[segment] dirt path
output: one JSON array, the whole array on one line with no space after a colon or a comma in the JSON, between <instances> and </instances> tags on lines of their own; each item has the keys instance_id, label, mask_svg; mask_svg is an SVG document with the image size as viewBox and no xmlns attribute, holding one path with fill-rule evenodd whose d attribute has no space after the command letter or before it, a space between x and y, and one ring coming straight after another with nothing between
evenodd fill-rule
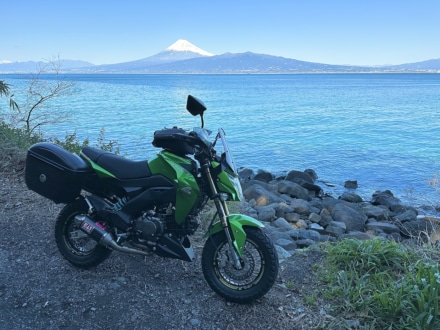
<instances>
[{"instance_id":1,"label":"dirt path","mask_svg":"<svg viewBox=\"0 0 440 330\"><path fill-rule=\"evenodd\" d=\"M315 288L312 266L320 256L298 254L281 264L281 271L276 284L266 296L252 304L240 305L229 303L218 296L209 288L203 277L200 264L202 241L195 241L197 260L191 263L162 258L152 255L148 257L136 256L114 252L111 257L95 269L81 270L72 266L61 257L56 246L53 233L54 220L61 207L26 189L21 175L2 173L0 180L0 221L1 229L0 252L0 328L5 329L210 329L218 330L233 329L311 329L328 328L329 315L320 315L306 307L302 298Z\"/></svg>"}]
</instances>

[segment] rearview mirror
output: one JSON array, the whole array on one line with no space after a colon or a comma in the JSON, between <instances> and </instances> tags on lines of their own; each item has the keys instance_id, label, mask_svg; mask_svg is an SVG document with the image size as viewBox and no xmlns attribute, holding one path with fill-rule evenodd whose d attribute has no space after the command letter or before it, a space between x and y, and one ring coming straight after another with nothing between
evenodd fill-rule
<instances>
[{"instance_id":1,"label":"rearview mirror","mask_svg":"<svg viewBox=\"0 0 440 330\"><path fill-rule=\"evenodd\" d=\"M186 109L194 116L199 115L203 116L203 112L207 109L205 105L204 105L202 101L191 95L188 95Z\"/></svg>"}]
</instances>

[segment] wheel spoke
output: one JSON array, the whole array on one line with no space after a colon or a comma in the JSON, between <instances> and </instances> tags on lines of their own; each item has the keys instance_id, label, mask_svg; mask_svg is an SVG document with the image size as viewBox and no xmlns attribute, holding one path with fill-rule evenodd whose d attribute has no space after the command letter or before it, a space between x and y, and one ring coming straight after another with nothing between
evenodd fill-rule
<instances>
[{"instance_id":1,"label":"wheel spoke","mask_svg":"<svg viewBox=\"0 0 440 330\"><path fill-rule=\"evenodd\" d=\"M277 277L278 269L278 259L274 245L266 234L260 228L247 227L245 230L246 236L246 240L243 253L240 259L240 266L238 267L233 261L228 250L229 245L226 235L222 232L217 233L210 237L205 244L202 255L202 266L204 275L207 282L214 291L229 301L240 303L248 303L263 296L273 285Z\"/></svg>"},{"instance_id":2,"label":"wheel spoke","mask_svg":"<svg viewBox=\"0 0 440 330\"><path fill-rule=\"evenodd\" d=\"M228 247L226 243L218 249L217 256L217 267L222 280L227 286L246 287L253 284L261 274L262 268L262 258L255 245L248 241L246 244L243 255L240 261L241 263L241 268L239 269L234 266L232 261L228 258ZM228 263L224 261L228 259Z\"/></svg>"}]
</instances>

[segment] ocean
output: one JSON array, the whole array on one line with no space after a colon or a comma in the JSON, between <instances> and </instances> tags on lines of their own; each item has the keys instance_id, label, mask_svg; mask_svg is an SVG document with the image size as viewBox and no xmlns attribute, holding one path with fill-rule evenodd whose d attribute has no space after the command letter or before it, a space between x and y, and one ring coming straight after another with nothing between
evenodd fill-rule
<instances>
[{"instance_id":1,"label":"ocean","mask_svg":"<svg viewBox=\"0 0 440 330\"><path fill-rule=\"evenodd\" d=\"M367 201L375 191L389 189L405 203L413 205L440 205L440 195L429 183L440 171L440 119L440 74L403 74L309 74L287 75L158 75L94 74L61 75L62 79L73 83L68 95L46 101L47 109L63 116L62 122L43 127L44 135L62 137L76 131L78 139L90 138L92 144L98 138L101 128L105 128L105 138L119 141L121 155L137 160L151 158L158 150L151 145L153 132L162 128L176 126L187 129L201 125L199 117L192 117L185 109L187 95L191 94L202 100L208 108L205 114L205 127L214 131L221 126L225 131L238 167L266 170L278 175L293 170L315 169L319 182L327 193L337 197L345 191L344 184L345 180L357 180L359 187L355 191ZM29 75L1 75L0 79L8 83L19 104L24 104L26 90L29 85ZM41 76L42 81L53 82L53 75Z\"/></svg>"}]
</instances>

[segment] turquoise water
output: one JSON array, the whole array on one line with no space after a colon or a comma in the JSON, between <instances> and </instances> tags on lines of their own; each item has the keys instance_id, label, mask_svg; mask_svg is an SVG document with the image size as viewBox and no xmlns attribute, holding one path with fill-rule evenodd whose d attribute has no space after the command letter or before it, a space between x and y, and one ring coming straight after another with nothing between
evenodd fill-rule
<instances>
[{"instance_id":1,"label":"turquoise water","mask_svg":"<svg viewBox=\"0 0 440 330\"><path fill-rule=\"evenodd\" d=\"M359 184L358 193L368 200L375 190L389 189L400 198L418 204L438 202L440 197L427 182L440 172L439 116L440 110L440 75L430 74L307 74L303 75L67 75L63 78L75 83L70 95L51 100L48 104L51 110L66 116L63 122L46 128L46 134L62 137L76 130L79 139L89 137L93 142L98 137L101 127L105 128L107 138L120 141L121 153L133 159L149 158L157 151L151 144L153 132L164 127L177 126L188 129L199 125L199 120L185 111L186 95L191 94L203 100L208 109L205 115L205 127L214 130L221 126L225 129L238 166L281 173L294 169L314 168L320 180L334 184L333 188L325 186L325 190L337 196L342 192L345 180L357 180ZM5 75L0 78L10 84L17 100L24 100L23 88L28 85L27 76Z\"/></svg>"}]
</instances>

